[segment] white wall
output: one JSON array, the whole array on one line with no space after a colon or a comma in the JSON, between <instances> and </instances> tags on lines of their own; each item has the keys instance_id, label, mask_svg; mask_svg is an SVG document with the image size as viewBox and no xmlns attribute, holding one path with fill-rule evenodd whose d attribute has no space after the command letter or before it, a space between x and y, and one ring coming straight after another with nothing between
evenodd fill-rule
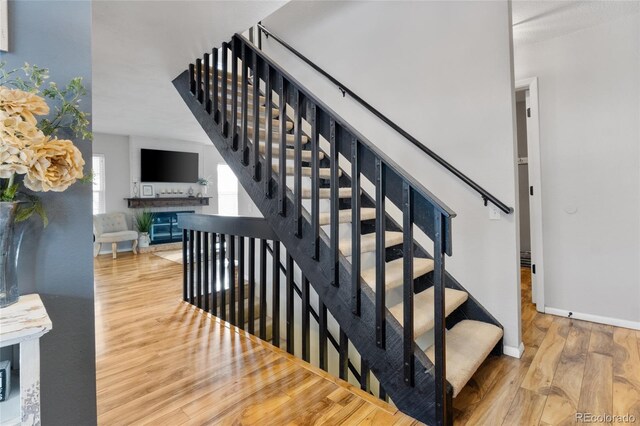
<instances>
[{"instance_id":1,"label":"white wall","mask_svg":"<svg viewBox=\"0 0 640 426\"><path fill-rule=\"evenodd\" d=\"M606 318L592 318L634 327L640 327L640 18L637 14L550 40L518 47L515 52L516 79L538 76L539 82L540 135L545 276L545 303L547 307Z\"/></svg>"},{"instance_id":2,"label":"white wall","mask_svg":"<svg viewBox=\"0 0 640 426\"><path fill-rule=\"evenodd\" d=\"M515 206L514 102L510 39L510 12L508 1L478 2L325 2L293 1L264 20L265 25L400 125L510 206ZM505 344L512 347L519 346L519 278L516 215L502 216L500 220L491 222L479 196L349 98L343 98L337 88L271 40L263 40L264 49L282 66L434 193L459 214L453 221L453 256L447 260L447 268L505 327Z\"/></svg>"},{"instance_id":3,"label":"white wall","mask_svg":"<svg viewBox=\"0 0 640 426\"><path fill-rule=\"evenodd\" d=\"M133 196L133 180L140 182L140 149L153 149L195 152L199 154L199 176L211 178L207 196L211 198L209 206L201 207L175 208L151 208L152 211L194 210L198 213L207 214L217 214L218 210L217 187L217 165L226 164L213 144L206 144L177 140L137 136L127 136L99 133L95 133L93 142L94 152L105 156L106 196L106 212L121 211L127 212L131 222L134 210L128 209L125 198ZM240 185L238 196L239 215L260 216L260 212ZM193 188L196 194L203 189L197 184L173 183L158 183L153 185L156 192L165 189L179 189L183 191L183 196L187 195L189 187ZM123 243L118 247L122 250L131 250L130 244ZM108 252L109 248L104 248L102 252Z\"/></svg>"}]
</instances>

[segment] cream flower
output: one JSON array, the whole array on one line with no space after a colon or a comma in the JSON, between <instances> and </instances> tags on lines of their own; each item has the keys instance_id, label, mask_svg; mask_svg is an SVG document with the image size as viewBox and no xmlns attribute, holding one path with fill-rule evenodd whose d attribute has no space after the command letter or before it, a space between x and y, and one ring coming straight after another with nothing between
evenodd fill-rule
<instances>
[{"instance_id":1,"label":"cream flower","mask_svg":"<svg viewBox=\"0 0 640 426\"><path fill-rule=\"evenodd\" d=\"M21 116L15 115L10 115L4 111L0 111L0 143L8 144L21 149L33 144L42 142L45 136L35 125L25 121Z\"/></svg>"},{"instance_id":2,"label":"cream flower","mask_svg":"<svg viewBox=\"0 0 640 426\"><path fill-rule=\"evenodd\" d=\"M19 115L27 122L35 125L37 121L34 115L45 115L49 113L49 108L44 99L37 95L17 89L10 89L4 86L0 86L0 110L4 111L10 115Z\"/></svg>"},{"instance_id":3,"label":"cream flower","mask_svg":"<svg viewBox=\"0 0 640 426\"><path fill-rule=\"evenodd\" d=\"M64 191L78 179L83 177L83 167L85 163L79 150L75 147L71 141L54 139L50 140L47 139L42 143L34 145L29 148L33 153L33 158L24 180L25 186L33 191L44 192L50 191L59 192Z\"/></svg>"},{"instance_id":4,"label":"cream flower","mask_svg":"<svg viewBox=\"0 0 640 426\"><path fill-rule=\"evenodd\" d=\"M26 174L32 161L32 151L28 149L22 149L0 142L0 178L4 179L8 179L14 174Z\"/></svg>"}]
</instances>

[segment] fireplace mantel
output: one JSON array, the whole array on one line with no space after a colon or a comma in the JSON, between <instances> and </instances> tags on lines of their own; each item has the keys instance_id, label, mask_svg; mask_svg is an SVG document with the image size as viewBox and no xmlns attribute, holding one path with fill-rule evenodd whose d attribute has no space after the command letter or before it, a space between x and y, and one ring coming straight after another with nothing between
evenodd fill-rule
<instances>
[{"instance_id":1,"label":"fireplace mantel","mask_svg":"<svg viewBox=\"0 0 640 426\"><path fill-rule=\"evenodd\" d=\"M194 206L208 206L211 197L156 197L154 198L124 198L127 200L129 208L162 207L171 207Z\"/></svg>"}]
</instances>

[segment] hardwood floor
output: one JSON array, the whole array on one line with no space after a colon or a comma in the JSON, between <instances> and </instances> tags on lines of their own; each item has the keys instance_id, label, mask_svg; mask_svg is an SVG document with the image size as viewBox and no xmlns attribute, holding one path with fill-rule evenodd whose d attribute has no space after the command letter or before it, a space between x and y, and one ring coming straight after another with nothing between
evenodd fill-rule
<instances>
[{"instance_id":1,"label":"hardwood floor","mask_svg":"<svg viewBox=\"0 0 640 426\"><path fill-rule=\"evenodd\" d=\"M530 270L522 269L522 328L525 351L521 359L506 357L492 357L485 362L454 401L456 414L455 425L559 425L576 424L576 412L588 412L594 415L627 415L635 417L635 422L640 422L640 332L638 331L558 317L538 313L531 301L531 289Z\"/></svg>"},{"instance_id":2,"label":"hardwood floor","mask_svg":"<svg viewBox=\"0 0 640 426\"><path fill-rule=\"evenodd\" d=\"M109 256L98 257L95 262L98 420L103 425L151 424L155 425L228 424L414 424L413 420L398 412L390 406L254 337L210 316L204 315L181 301L181 265L150 254L137 255L123 254L115 261ZM456 425L563 425L576 423L576 411L596 414L631 415L640 423L640 332L537 313L532 303L529 270L522 269L522 315L525 352L522 358L489 357L454 401Z\"/></svg>"},{"instance_id":3,"label":"hardwood floor","mask_svg":"<svg viewBox=\"0 0 640 426\"><path fill-rule=\"evenodd\" d=\"M419 424L391 406L328 374L214 317L202 313L181 300L182 266L151 254L119 254L117 261L108 256L99 256L95 262L96 308L97 392L98 423L102 425L207 425L214 424L305 425L309 424L388 425Z\"/></svg>"}]
</instances>

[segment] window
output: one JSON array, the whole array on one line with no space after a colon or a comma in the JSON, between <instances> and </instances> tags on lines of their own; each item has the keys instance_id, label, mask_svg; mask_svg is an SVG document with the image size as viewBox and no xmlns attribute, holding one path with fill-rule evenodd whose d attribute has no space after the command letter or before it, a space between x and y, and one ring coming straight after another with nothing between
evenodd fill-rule
<instances>
[{"instance_id":1,"label":"window","mask_svg":"<svg viewBox=\"0 0 640 426\"><path fill-rule=\"evenodd\" d=\"M93 185L92 183L93 191L93 214L105 213L106 209L105 192L105 158L103 154L94 154L92 157Z\"/></svg>"},{"instance_id":2,"label":"window","mask_svg":"<svg viewBox=\"0 0 640 426\"><path fill-rule=\"evenodd\" d=\"M219 164L217 168L218 205L218 214L230 216L238 216L238 180L228 165L223 164Z\"/></svg>"}]
</instances>

